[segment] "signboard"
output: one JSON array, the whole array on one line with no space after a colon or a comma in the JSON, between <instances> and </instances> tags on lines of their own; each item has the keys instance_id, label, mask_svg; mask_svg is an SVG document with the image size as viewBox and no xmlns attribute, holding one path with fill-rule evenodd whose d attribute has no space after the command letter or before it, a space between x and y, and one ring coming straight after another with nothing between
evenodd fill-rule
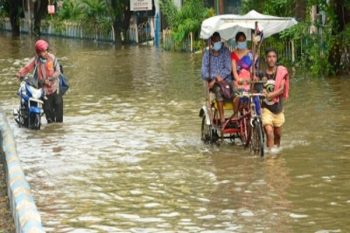
<instances>
[{"instance_id":1,"label":"signboard","mask_svg":"<svg viewBox=\"0 0 350 233\"><path fill-rule=\"evenodd\" d=\"M130 10L133 11L147 11L152 10L152 0L130 0Z\"/></svg>"}]
</instances>

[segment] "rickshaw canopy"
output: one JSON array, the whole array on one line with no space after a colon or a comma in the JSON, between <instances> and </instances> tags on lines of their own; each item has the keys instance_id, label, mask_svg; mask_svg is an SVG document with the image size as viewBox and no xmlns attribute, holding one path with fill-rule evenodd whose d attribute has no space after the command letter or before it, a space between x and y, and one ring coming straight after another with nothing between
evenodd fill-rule
<instances>
[{"instance_id":1,"label":"rickshaw canopy","mask_svg":"<svg viewBox=\"0 0 350 233\"><path fill-rule=\"evenodd\" d=\"M297 22L294 18L288 17L281 17L266 15L261 14L254 10L252 10L244 15L227 14L215 16L209 18L203 21L201 27L200 38L205 39L209 39L214 32L219 32L222 39L227 40L234 38L237 32L241 31L245 33L247 37L247 40L251 40L251 33L255 28L255 23L257 22L258 29L263 32L265 38L280 32L297 24Z\"/></svg>"}]
</instances>

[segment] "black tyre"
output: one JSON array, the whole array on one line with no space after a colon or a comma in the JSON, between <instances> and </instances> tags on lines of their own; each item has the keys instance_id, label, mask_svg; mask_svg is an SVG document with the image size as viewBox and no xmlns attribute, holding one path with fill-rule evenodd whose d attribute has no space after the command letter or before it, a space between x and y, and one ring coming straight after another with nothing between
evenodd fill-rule
<instances>
[{"instance_id":1,"label":"black tyre","mask_svg":"<svg viewBox=\"0 0 350 233\"><path fill-rule=\"evenodd\" d=\"M253 153L256 154L260 155L262 158L264 155L264 137L263 132L262 125L260 121L254 120L253 123L252 134L250 147Z\"/></svg>"},{"instance_id":2,"label":"black tyre","mask_svg":"<svg viewBox=\"0 0 350 233\"><path fill-rule=\"evenodd\" d=\"M216 131L211 125L207 125L206 122L206 116L204 115L202 116L201 131L201 139L204 143L208 144L215 143L218 139L219 138Z\"/></svg>"},{"instance_id":3,"label":"black tyre","mask_svg":"<svg viewBox=\"0 0 350 233\"><path fill-rule=\"evenodd\" d=\"M35 114L31 115L29 119L30 123L30 125L29 123L31 129L34 129L39 130L41 126L41 118L40 114Z\"/></svg>"},{"instance_id":4,"label":"black tyre","mask_svg":"<svg viewBox=\"0 0 350 233\"><path fill-rule=\"evenodd\" d=\"M240 112L240 117L239 126L240 128L239 135L243 146L246 148L249 146L251 139L251 134L250 117L250 113L247 113L247 111L244 107Z\"/></svg>"},{"instance_id":5,"label":"black tyre","mask_svg":"<svg viewBox=\"0 0 350 233\"><path fill-rule=\"evenodd\" d=\"M251 128L247 117L243 117L240 121L240 138L243 146L246 147L249 145L251 136Z\"/></svg>"},{"instance_id":6,"label":"black tyre","mask_svg":"<svg viewBox=\"0 0 350 233\"><path fill-rule=\"evenodd\" d=\"M21 110L20 111L19 109L18 114L15 118L15 120L17 123L19 127L23 127L24 125L24 121L23 116Z\"/></svg>"},{"instance_id":7,"label":"black tyre","mask_svg":"<svg viewBox=\"0 0 350 233\"><path fill-rule=\"evenodd\" d=\"M20 127L28 127L29 120L28 119L28 113L26 108L25 107L21 107L23 108L20 108L18 118L18 123Z\"/></svg>"}]
</instances>

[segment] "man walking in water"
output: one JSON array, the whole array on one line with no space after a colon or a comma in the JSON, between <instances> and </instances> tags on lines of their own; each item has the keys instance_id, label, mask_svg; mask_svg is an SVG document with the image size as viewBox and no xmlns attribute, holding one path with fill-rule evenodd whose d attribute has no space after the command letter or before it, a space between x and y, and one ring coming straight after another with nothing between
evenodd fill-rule
<instances>
[{"instance_id":1,"label":"man walking in water","mask_svg":"<svg viewBox=\"0 0 350 233\"><path fill-rule=\"evenodd\" d=\"M33 71L33 75L37 82L39 87L44 89L46 97L44 100L44 110L46 117L48 123L59 122L63 122L63 100L62 95L59 91L59 82L58 78L61 73L61 69L55 56L48 52L49 45L47 41L41 39L35 42L35 50L36 54L29 62L29 63L22 68L20 70L16 75L18 78L23 77L29 73Z\"/></svg>"},{"instance_id":2,"label":"man walking in water","mask_svg":"<svg viewBox=\"0 0 350 233\"><path fill-rule=\"evenodd\" d=\"M285 118L283 110L283 101L288 99L289 91L289 79L288 70L283 66L277 64L277 52L273 49L267 49L265 55L266 62L267 66L265 74L267 81L264 85L264 90L266 97L262 104L262 120L267 139L267 146L270 153L277 153L279 150L281 138L282 126L285 122Z\"/></svg>"}]
</instances>

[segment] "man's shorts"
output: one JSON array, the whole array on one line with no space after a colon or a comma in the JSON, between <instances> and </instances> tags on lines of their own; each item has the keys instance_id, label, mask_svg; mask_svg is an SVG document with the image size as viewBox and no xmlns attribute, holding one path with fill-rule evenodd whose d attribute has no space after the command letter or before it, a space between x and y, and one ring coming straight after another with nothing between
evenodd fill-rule
<instances>
[{"instance_id":1,"label":"man's shorts","mask_svg":"<svg viewBox=\"0 0 350 233\"><path fill-rule=\"evenodd\" d=\"M285 120L284 112L281 112L277 114L272 113L271 111L266 108L262 108L262 120L263 126L268 125L270 125L274 127L280 127L284 124Z\"/></svg>"}]
</instances>

